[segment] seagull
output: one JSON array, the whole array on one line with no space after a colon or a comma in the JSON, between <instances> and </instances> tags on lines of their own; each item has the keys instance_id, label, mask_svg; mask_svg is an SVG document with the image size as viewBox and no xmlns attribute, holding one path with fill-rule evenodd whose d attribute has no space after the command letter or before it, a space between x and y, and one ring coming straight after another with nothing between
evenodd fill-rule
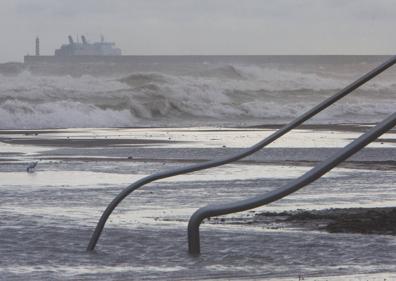
<instances>
[{"instance_id":1,"label":"seagull","mask_svg":"<svg viewBox=\"0 0 396 281\"><path fill-rule=\"evenodd\" d=\"M29 165L27 167L26 171L29 173L33 173L34 171L34 169L38 163L38 161L33 162L29 163Z\"/></svg>"}]
</instances>

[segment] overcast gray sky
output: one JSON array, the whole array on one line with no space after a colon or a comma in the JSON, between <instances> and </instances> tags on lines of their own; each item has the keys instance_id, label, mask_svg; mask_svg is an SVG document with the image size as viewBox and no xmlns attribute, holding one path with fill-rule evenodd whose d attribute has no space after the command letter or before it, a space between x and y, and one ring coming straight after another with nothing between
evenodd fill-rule
<instances>
[{"instance_id":1,"label":"overcast gray sky","mask_svg":"<svg viewBox=\"0 0 396 281\"><path fill-rule=\"evenodd\" d=\"M1 36L0 61L20 61L26 53L34 54L34 38L40 36L42 54L53 54L54 50L67 41L67 35L85 35L92 41L96 41L102 33L108 40L115 41L125 54L391 54L396 53L396 0L0 0L0 32Z\"/></svg>"}]
</instances>

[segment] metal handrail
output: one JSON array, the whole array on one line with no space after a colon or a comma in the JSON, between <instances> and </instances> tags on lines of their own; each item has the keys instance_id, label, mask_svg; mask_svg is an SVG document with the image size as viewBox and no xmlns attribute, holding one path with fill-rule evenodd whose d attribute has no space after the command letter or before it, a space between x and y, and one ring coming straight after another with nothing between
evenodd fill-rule
<instances>
[{"instance_id":1,"label":"metal handrail","mask_svg":"<svg viewBox=\"0 0 396 281\"><path fill-rule=\"evenodd\" d=\"M239 160L256 152L279 138L291 130L297 127L304 122L350 93L362 85L387 69L396 63L396 56L394 56L374 69L367 73L332 96L328 98L310 110L303 114L261 141L243 151L236 154L202 163L187 166L169 170L161 171L145 177L133 183L120 192L111 202L107 207L100 218L88 244L87 251L93 251L101 234L108 218L122 200L135 190L153 181L178 175L206 169L216 167Z\"/></svg>"},{"instance_id":2,"label":"metal handrail","mask_svg":"<svg viewBox=\"0 0 396 281\"><path fill-rule=\"evenodd\" d=\"M393 128L396 124L396 111L383 121L358 138L338 152L326 160L320 163L300 177L283 187L265 194L226 204L208 206L198 209L190 218L188 226L188 243L190 255L200 255L200 242L199 227L202 221L206 218L244 211L259 207L278 200L290 194L295 192L316 180L329 171L376 139L381 135Z\"/></svg>"}]
</instances>

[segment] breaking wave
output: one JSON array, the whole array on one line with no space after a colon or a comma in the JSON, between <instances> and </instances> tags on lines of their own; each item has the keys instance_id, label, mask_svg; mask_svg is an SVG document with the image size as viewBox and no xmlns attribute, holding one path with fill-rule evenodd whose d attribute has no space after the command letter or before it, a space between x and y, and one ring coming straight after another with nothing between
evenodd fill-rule
<instances>
[{"instance_id":1,"label":"breaking wave","mask_svg":"<svg viewBox=\"0 0 396 281\"><path fill-rule=\"evenodd\" d=\"M334 75L324 75L306 71L287 71L275 67L222 65L224 66L209 66L205 69L186 71L182 73L162 72L135 72L119 78L84 76L79 77L63 76L35 76L26 71L12 77L0 75L0 129L10 129L63 128L76 127L123 127L146 126L233 125L271 123L279 123L287 121L308 109L350 82L346 79L341 79ZM316 118L314 122L370 122L378 120L395 110L394 101L396 84L391 81L380 80L369 84L330 108Z\"/></svg>"}]
</instances>

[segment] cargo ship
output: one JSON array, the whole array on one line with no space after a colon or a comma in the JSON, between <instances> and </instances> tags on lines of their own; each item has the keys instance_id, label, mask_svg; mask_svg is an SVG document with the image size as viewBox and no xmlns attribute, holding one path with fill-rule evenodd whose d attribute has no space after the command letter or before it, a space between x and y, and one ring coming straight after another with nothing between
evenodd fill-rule
<instances>
[{"instance_id":1,"label":"cargo ship","mask_svg":"<svg viewBox=\"0 0 396 281\"><path fill-rule=\"evenodd\" d=\"M143 69L146 71L149 69L158 70L158 65L179 64L187 64L192 63L201 64L204 62L218 61L219 58L215 56L206 56L160 55L123 55L121 49L117 47L114 42L106 41L102 35L99 42L90 43L85 36L78 37L74 39L72 36L68 36L68 42L55 50L54 55L42 55L40 52L40 40L37 36L35 40L35 50L34 55L26 55L22 64L7 66L7 68L12 68L12 74L19 73L25 70L35 74L52 75L63 75L80 76L85 74L96 75L115 75L134 72Z\"/></svg>"},{"instance_id":2,"label":"cargo ship","mask_svg":"<svg viewBox=\"0 0 396 281\"><path fill-rule=\"evenodd\" d=\"M60 48L55 50L55 54L53 56L43 55L40 54L40 40L37 36L35 43L35 55L26 55L24 58L24 64L39 63L66 62L92 62L109 60L110 61L119 61L118 57L123 57L121 49L115 47L115 43L111 42L106 42L102 35L100 42L89 43L85 36L81 36L81 40L74 40L72 36L68 36L68 44L63 44Z\"/></svg>"},{"instance_id":3,"label":"cargo ship","mask_svg":"<svg viewBox=\"0 0 396 281\"><path fill-rule=\"evenodd\" d=\"M63 44L60 48L55 50L55 56L120 56L122 53L120 48L114 48L115 43L111 42L105 42L104 38L105 37L101 36L101 42L89 43L84 35L81 38L81 42L75 42L72 37L73 36L68 36L69 44ZM36 55L39 55L39 37L36 40Z\"/></svg>"},{"instance_id":4,"label":"cargo ship","mask_svg":"<svg viewBox=\"0 0 396 281\"><path fill-rule=\"evenodd\" d=\"M35 55L24 55L24 65L27 69L36 71L40 69L45 72L50 67L74 66L80 68L96 64L95 67L103 63L115 65L125 68L126 65L169 63L201 63L204 61L211 61L213 56L207 56L195 55L191 56L179 55L123 55L121 49L116 47L114 42L105 41L103 35L99 42L89 43L85 36L77 37L75 41L69 34L67 44L63 44L60 48L55 50L54 55L41 55L40 50L40 39L37 37L35 41Z\"/></svg>"}]
</instances>

